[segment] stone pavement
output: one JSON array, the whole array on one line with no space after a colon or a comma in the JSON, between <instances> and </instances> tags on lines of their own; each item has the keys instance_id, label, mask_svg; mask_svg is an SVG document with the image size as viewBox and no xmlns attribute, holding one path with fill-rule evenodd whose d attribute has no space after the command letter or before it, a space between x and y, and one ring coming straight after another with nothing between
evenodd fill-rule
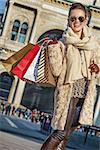
<instances>
[{"instance_id":1,"label":"stone pavement","mask_svg":"<svg viewBox=\"0 0 100 150\"><path fill-rule=\"evenodd\" d=\"M0 150L40 150L41 144L37 142L32 140L33 139L30 140L20 137L14 135L9 133L1 132L0 133ZM68 150L72 150L70 149L65 149Z\"/></svg>"},{"instance_id":2,"label":"stone pavement","mask_svg":"<svg viewBox=\"0 0 100 150\"><path fill-rule=\"evenodd\" d=\"M0 150L39 150L41 145L41 144L38 143L31 140L26 139L21 137L15 136L15 135L3 132L0 132Z\"/></svg>"},{"instance_id":3,"label":"stone pavement","mask_svg":"<svg viewBox=\"0 0 100 150\"><path fill-rule=\"evenodd\" d=\"M11 123L15 123L15 124L17 128L11 126L11 124L8 125L7 122L7 116L0 116L1 120L0 121L0 150L40 150L41 145L46 138L47 136L47 132L43 133L40 129L40 125L38 124L32 123L28 121L24 120L16 119L17 118L12 118L8 117L8 121L10 118L10 122L12 120L13 122ZM85 133L83 132L74 132L71 136L71 137L68 142L66 150L100 150L100 138L96 136L94 136L88 135L88 137L86 142L84 145Z\"/></svg>"},{"instance_id":4,"label":"stone pavement","mask_svg":"<svg viewBox=\"0 0 100 150\"><path fill-rule=\"evenodd\" d=\"M41 145L43 141L41 143L41 139L40 141L36 139L32 138L28 138L23 136L16 135L9 133L4 132L0 132L0 150L40 150ZM98 143L99 142L96 138L92 137L92 141L90 137L89 137L87 142L85 145L82 143L82 139L81 135L79 139L78 135L75 139L75 136L72 136L70 142L69 140L68 144L70 148L66 148L65 150L99 150L100 148L100 142L98 146ZM39 140L39 137L38 138Z\"/></svg>"}]
</instances>

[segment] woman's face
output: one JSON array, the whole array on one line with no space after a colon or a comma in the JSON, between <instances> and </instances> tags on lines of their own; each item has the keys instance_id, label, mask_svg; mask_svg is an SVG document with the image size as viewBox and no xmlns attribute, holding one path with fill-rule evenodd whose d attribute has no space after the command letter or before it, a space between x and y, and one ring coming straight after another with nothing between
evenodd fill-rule
<instances>
[{"instance_id":1,"label":"woman's face","mask_svg":"<svg viewBox=\"0 0 100 150\"><path fill-rule=\"evenodd\" d=\"M77 32L77 34L82 32L83 27L87 24L87 21L85 16L85 12L83 10L79 9L75 9L71 11L69 18L69 25L76 34Z\"/></svg>"}]
</instances>

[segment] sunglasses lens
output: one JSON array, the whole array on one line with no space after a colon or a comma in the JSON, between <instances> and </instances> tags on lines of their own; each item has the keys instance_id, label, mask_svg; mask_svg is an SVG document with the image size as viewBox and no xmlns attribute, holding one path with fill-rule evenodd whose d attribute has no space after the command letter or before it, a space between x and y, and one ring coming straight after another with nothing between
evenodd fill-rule
<instances>
[{"instance_id":1,"label":"sunglasses lens","mask_svg":"<svg viewBox=\"0 0 100 150\"><path fill-rule=\"evenodd\" d=\"M76 20L76 17L70 17L70 21L73 22Z\"/></svg>"},{"instance_id":2,"label":"sunglasses lens","mask_svg":"<svg viewBox=\"0 0 100 150\"><path fill-rule=\"evenodd\" d=\"M84 22L85 18L81 16L81 17L78 18L80 22Z\"/></svg>"}]
</instances>

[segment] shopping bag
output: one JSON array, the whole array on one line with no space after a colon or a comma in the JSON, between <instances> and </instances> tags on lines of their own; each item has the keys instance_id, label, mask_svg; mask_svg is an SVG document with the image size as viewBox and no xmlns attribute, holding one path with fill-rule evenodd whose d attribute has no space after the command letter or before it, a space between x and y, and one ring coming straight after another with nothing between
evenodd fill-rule
<instances>
[{"instance_id":1,"label":"shopping bag","mask_svg":"<svg viewBox=\"0 0 100 150\"><path fill-rule=\"evenodd\" d=\"M26 55L22 58L16 66L11 69L11 73L18 76L19 78L23 80L23 77L31 63L33 59L34 59L38 52L40 48L40 47L37 43Z\"/></svg>"},{"instance_id":2,"label":"shopping bag","mask_svg":"<svg viewBox=\"0 0 100 150\"><path fill-rule=\"evenodd\" d=\"M30 82L28 81L32 82L30 81L35 82L36 82L36 80L37 76L36 78L37 74L36 71L37 73L36 69L37 71L37 66L39 62L40 55L41 51L41 47L37 54L35 58L33 60L29 67L28 67L26 72L23 77L24 81L28 82L26 81Z\"/></svg>"},{"instance_id":3,"label":"shopping bag","mask_svg":"<svg viewBox=\"0 0 100 150\"><path fill-rule=\"evenodd\" d=\"M17 52L7 59L2 61L2 63L5 68L9 73L13 67L16 66L19 61L32 49L33 46L34 48L34 45L30 43L29 43L24 47L22 48Z\"/></svg>"},{"instance_id":4,"label":"shopping bag","mask_svg":"<svg viewBox=\"0 0 100 150\"><path fill-rule=\"evenodd\" d=\"M38 72L37 75L36 82L39 83L44 86L56 86L56 79L53 75L50 67L50 63L49 58L47 46L46 48L45 46L42 50L39 64L37 70L38 68Z\"/></svg>"},{"instance_id":5,"label":"shopping bag","mask_svg":"<svg viewBox=\"0 0 100 150\"><path fill-rule=\"evenodd\" d=\"M33 61L27 70L24 76L25 77L23 77L26 82L28 81L31 82L31 81L39 84L42 86L55 86L56 84L56 80L52 74L50 67L48 53L47 47L45 46L43 46L38 53L38 54Z\"/></svg>"}]
</instances>

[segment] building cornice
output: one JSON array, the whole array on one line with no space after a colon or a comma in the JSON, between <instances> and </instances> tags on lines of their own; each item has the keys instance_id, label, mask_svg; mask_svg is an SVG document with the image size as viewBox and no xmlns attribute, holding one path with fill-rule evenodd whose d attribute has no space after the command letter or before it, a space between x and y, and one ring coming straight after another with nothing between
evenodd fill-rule
<instances>
[{"instance_id":1,"label":"building cornice","mask_svg":"<svg viewBox=\"0 0 100 150\"><path fill-rule=\"evenodd\" d=\"M66 8L66 10L62 8L57 7L52 5L47 4L43 4L42 7L44 9L54 12L64 15L68 15L68 10Z\"/></svg>"},{"instance_id":2,"label":"building cornice","mask_svg":"<svg viewBox=\"0 0 100 150\"><path fill-rule=\"evenodd\" d=\"M94 10L92 11L99 12L100 14L100 7L95 6L91 5L90 5L87 7L91 9L89 10Z\"/></svg>"},{"instance_id":3,"label":"building cornice","mask_svg":"<svg viewBox=\"0 0 100 150\"><path fill-rule=\"evenodd\" d=\"M20 0L22 1L16 0L10 0L16 5L17 4L25 6L30 8L33 9L33 8L36 9L40 8L42 3L42 0L38 0L38 3L37 0Z\"/></svg>"},{"instance_id":4,"label":"building cornice","mask_svg":"<svg viewBox=\"0 0 100 150\"><path fill-rule=\"evenodd\" d=\"M43 4L47 4L62 8L64 9L65 7L65 9L69 7L73 2L72 0L65 0L67 1L63 0L37 0L39 1L35 0L20 0L22 1L16 0L11 0L9 1L15 4L18 4L23 5L27 7L34 8L34 7L39 8L37 7L41 8ZM89 8L91 9L89 10L92 10L96 12L99 12L100 14L100 7L93 5L85 5Z\"/></svg>"},{"instance_id":5,"label":"building cornice","mask_svg":"<svg viewBox=\"0 0 100 150\"><path fill-rule=\"evenodd\" d=\"M62 0L42 0L45 2L43 3L48 3L52 5L55 5L59 7L68 8L68 6L69 6L73 3L69 2L66 2Z\"/></svg>"}]
</instances>

